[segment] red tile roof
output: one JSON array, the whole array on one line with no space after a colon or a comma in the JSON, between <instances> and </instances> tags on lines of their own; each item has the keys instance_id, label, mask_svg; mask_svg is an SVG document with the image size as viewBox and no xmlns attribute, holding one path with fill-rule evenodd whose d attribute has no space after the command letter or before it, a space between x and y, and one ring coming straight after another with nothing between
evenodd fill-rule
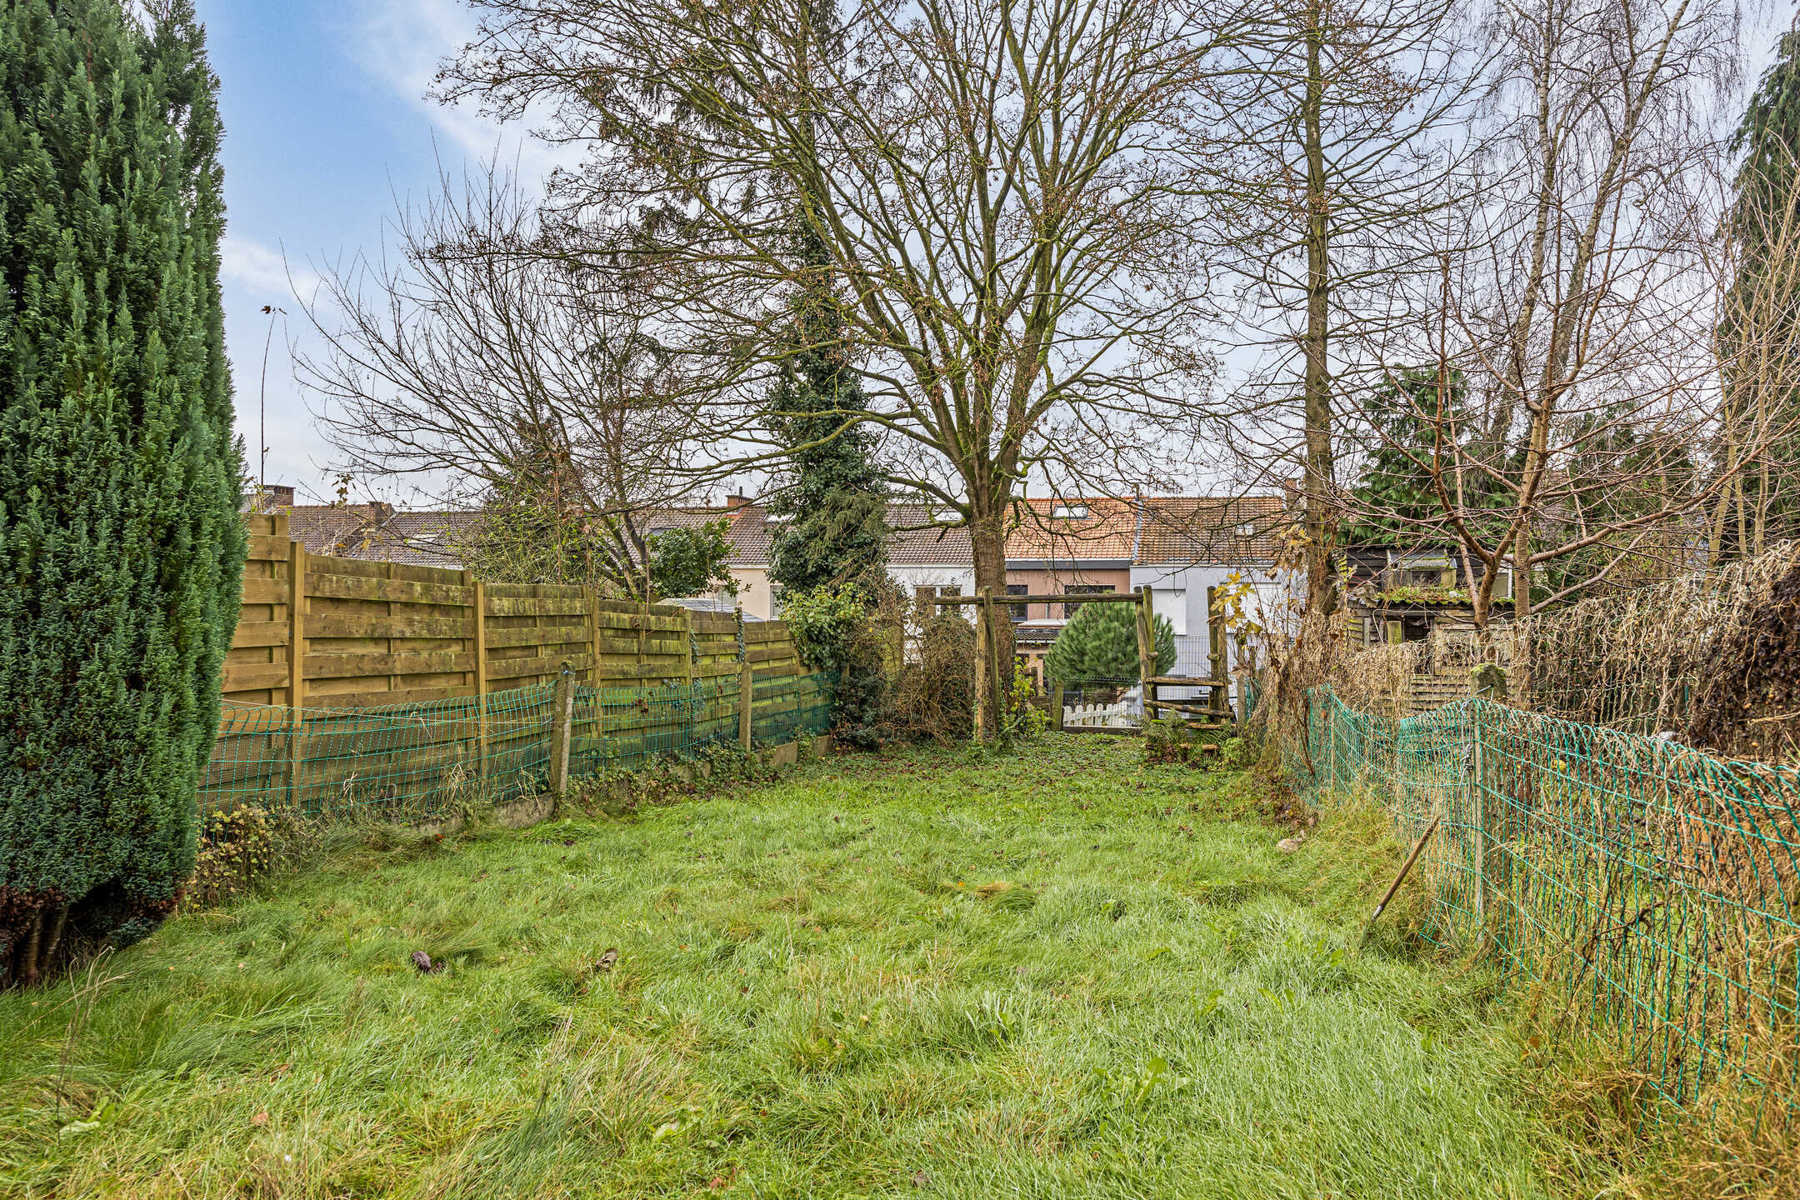
<instances>
[{"instance_id":1,"label":"red tile roof","mask_svg":"<svg viewBox=\"0 0 1800 1200\"><path fill-rule=\"evenodd\" d=\"M1132 561L1135 552L1139 517L1136 501L1107 498L1031 499L1015 505L1006 539L1006 555L1009 561Z\"/></svg>"},{"instance_id":2,"label":"red tile roof","mask_svg":"<svg viewBox=\"0 0 1800 1200\"><path fill-rule=\"evenodd\" d=\"M1146 498L1135 561L1138 566L1177 562L1201 562L1227 564L1272 562L1277 556L1282 535L1290 521L1281 496L1250 496L1235 498L1178 497Z\"/></svg>"}]
</instances>

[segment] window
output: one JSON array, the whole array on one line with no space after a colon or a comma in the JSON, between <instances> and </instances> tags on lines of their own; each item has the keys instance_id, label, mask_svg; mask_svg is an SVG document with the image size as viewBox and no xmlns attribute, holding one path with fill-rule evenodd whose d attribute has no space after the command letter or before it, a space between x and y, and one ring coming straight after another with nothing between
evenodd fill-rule
<instances>
[{"instance_id":1,"label":"window","mask_svg":"<svg viewBox=\"0 0 1800 1200\"><path fill-rule=\"evenodd\" d=\"M1028 613L1028 604L1013 604L1008 606L1010 616L1013 621L1018 622L1026 620ZM1028 595L1030 590L1028 584L1006 584L1005 589L1007 596L1021 596Z\"/></svg>"},{"instance_id":2,"label":"window","mask_svg":"<svg viewBox=\"0 0 1800 1200\"><path fill-rule=\"evenodd\" d=\"M1064 587L1063 593L1070 596L1077 595L1109 593L1114 589L1105 585L1070 585ZM1062 605L1063 616L1071 619L1080 606L1079 602L1067 601Z\"/></svg>"},{"instance_id":3,"label":"window","mask_svg":"<svg viewBox=\"0 0 1800 1200\"><path fill-rule=\"evenodd\" d=\"M1057 504L1051 508L1051 519L1062 519L1077 520L1086 519L1089 515L1089 507L1085 504Z\"/></svg>"},{"instance_id":4,"label":"window","mask_svg":"<svg viewBox=\"0 0 1800 1200\"><path fill-rule=\"evenodd\" d=\"M661 537L669 534L675 532L677 527L662 525L650 527L647 536L651 538Z\"/></svg>"},{"instance_id":5,"label":"window","mask_svg":"<svg viewBox=\"0 0 1800 1200\"><path fill-rule=\"evenodd\" d=\"M1247 521L1238 524L1235 529L1236 535L1241 538L1250 538L1256 536L1257 530L1254 522Z\"/></svg>"}]
</instances>

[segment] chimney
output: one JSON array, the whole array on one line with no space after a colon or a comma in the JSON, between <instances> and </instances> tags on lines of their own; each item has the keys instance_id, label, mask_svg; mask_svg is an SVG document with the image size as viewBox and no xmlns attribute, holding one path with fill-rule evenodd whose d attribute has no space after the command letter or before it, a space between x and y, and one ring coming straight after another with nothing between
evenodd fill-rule
<instances>
[{"instance_id":1,"label":"chimney","mask_svg":"<svg viewBox=\"0 0 1800 1200\"><path fill-rule=\"evenodd\" d=\"M295 489L294 485L269 484L262 487L259 502L260 511L272 513L285 508L291 508L295 503Z\"/></svg>"},{"instance_id":2,"label":"chimney","mask_svg":"<svg viewBox=\"0 0 1800 1200\"><path fill-rule=\"evenodd\" d=\"M395 514L395 507L391 504L386 502L370 500L369 507L373 523L378 526L386 524Z\"/></svg>"},{"instance_id":3,"label":"chimney","mask_svg":"<svg viewBox=\"0 0 1800 1200\"><path fill-rule=\"evenodd\" d=\"M751 502L748 497L738 494L727 494L726 499L726 508L729 513L748 506Z\"/></svg>"}]
</instances>

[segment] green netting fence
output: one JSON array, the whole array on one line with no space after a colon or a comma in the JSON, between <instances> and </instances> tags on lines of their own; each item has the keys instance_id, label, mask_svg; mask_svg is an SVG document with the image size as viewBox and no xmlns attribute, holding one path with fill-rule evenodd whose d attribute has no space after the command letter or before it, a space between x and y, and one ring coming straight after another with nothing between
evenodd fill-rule
<instances>
[{"instance_id":1,"label":"green netting fence","mask_svg":"<svg viewBox=\"0 0 1800 1200\"><path fill-rule=\"evenodd\" d=\"M219 737L198 794L202 813L231 809L242 803L290 809L314 819L365 818L399 822L433 820L481 805L504 803L546 790L556 712L553 683L468 697L382 707L294 709L226 703ZM662 759L691 759L711 746L735 744L740 736L740 692L737 678L653 688L575 688L570 734L570 778L639 769ZM756 684L752 715L752 741L763 748L826 732L829 726L830 680L826 675L809 675Z\"/></svg>"},{"instance_id":2,"label":"green netting fence","mask_svg":"<svg viewBox=\"0 0 1800 1200\"><path fill-rule=\"evenodd\" d=\"M1425 936L1441 944L1468 945L1483 938L1510 979L1548 983L1568 1013L1631 1056L1666 1099L1687 1105L1714 1079L1748 1089L1790 1114L1800 1056L1800 925L1792 905L1800 893L1799 772L1792 768L1717 759L1670 741L1555 719L1475 698L1402 720L1351 709L1327 688L1309 694L1305 743L1286 750L1290 775L1305 794L1367 795L1391 812L1400 835L1411 841L1436 818L1439 826L1416 868L1431 898Z\"/></svg>"}]
</instances>

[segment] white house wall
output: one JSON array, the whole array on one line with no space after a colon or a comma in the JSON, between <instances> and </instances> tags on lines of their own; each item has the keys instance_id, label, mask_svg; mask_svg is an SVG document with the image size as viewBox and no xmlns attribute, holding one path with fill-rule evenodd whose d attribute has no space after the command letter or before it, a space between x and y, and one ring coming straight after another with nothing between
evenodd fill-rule
<instances>
[{"instance_id":1,"label":"white house wall","mask_svg":"<svg viewBox=\"0 0 1800 1200\"><path fill-rule=\"evenodd\" d=\"M972 567L888 564L888 574L910 599L920 587L948 588L959 594L974 594L974 572Z\"/></svg>"},{"instance_id":2,"label":"white house wall","mask_svg":"<svg viewBox=\"0 0 1800 1200\"><path fill-rule=\"evenodd\" d=\"M1234 574L1251 581L1252 595L1245 600L1251 616L1266 627L1281 623L1292 590L1288 582L1272 576L1267 568L1250 568L1210 564L1168 564L1131 568L1131 588L1150 587L1154 612L1168 618L1176 633L1177 649L1176 674L1204 676L1210 673L1210 638L1207 601L1208 588L1223 588ZM1227 640L1228 672L1238 667L1236 647ZM1181 698L1171 691L1170 698Z\"/></svg>"}]
</instances>

